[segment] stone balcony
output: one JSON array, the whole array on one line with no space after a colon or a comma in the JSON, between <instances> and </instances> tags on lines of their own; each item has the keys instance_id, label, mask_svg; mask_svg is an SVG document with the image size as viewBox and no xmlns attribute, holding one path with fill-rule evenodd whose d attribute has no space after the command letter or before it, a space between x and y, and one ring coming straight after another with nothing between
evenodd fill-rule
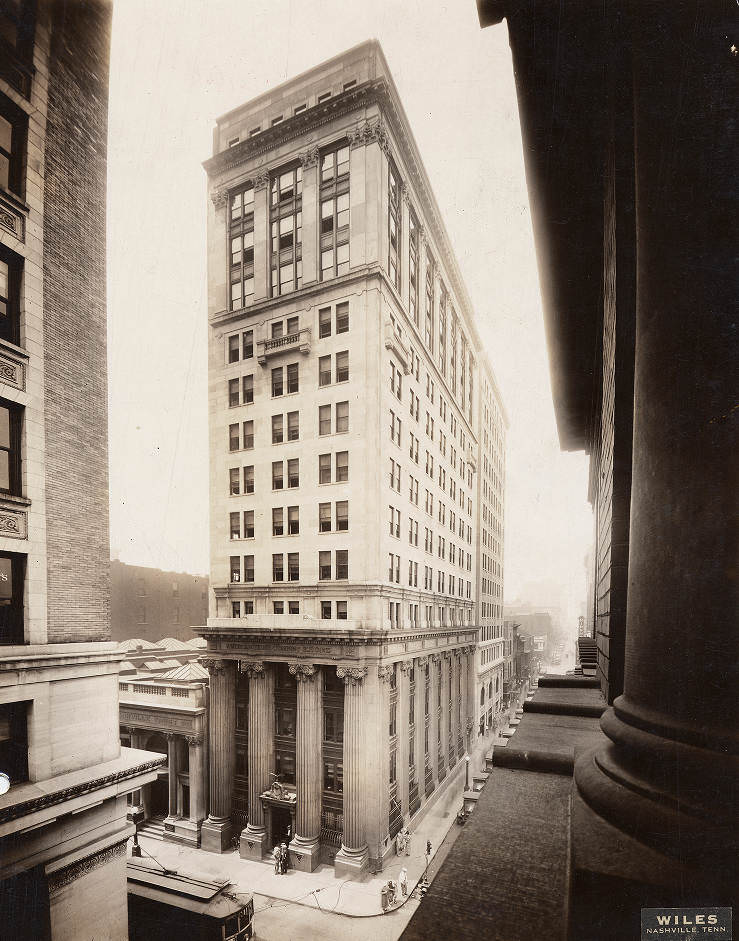
<instances>
[{"instance_id":1,"label":"stone balcony","mask_svg":"<svg viewBox=\"0 0 739 941\"><path fill-rule=\"evenodd\" d=\"M286 352L299 352L304 355L309 354L311 347L311 331L309 327L303 327L296 332L277 338L261 338L257 340L257 359L260 365L265 365L268 359Z\"/></svg>"},{"instance_id":2,"label":"stone balcony","mask_svg":"<svg viewBox=\"0 0 739 941\"><path fill-rule=\"evenodd\" d=\"M404 374L408 375L410 371L410 363L409 350L403 340L398 327L394 325L392 321L386 320L384 326L384 344L386 349L391 350L400 361L403 367Z\"/></svg>"}]
</instances>

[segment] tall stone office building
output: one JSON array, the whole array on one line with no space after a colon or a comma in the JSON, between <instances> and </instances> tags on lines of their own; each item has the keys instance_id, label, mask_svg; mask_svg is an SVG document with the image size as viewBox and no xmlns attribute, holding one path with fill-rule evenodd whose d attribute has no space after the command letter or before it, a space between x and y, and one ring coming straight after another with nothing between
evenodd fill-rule
<instances>
[{"instance_id":1,"label":"tall stone office building","mask_svg":"<svg viewBox=\"0 0 739 941\"><path fill-rule=\"evenodd\" d=\"M131 828L126 819L126 794L154 779L162 757L120 747L118 735L118 669L122 656L110 640L109 608L105 250L107 91L110 8L108 3L18 0L0 5L0 768L10 789L0 795L0 936L17 939L127 938L125 847Z\"/></svg>"},{"instance_id":2,"label":"tall stone office building","mask_svg":"<svg viewBox=\"0 0 739 941\"><path fill-rule=\"evenodd\" d=\"M410 128L379 44L368 41L218 119L208 173L209 367L211 479L211 616L202 632L207 639L210 682L210 813L202 828L202 847L220 851L239 830L242 855L258 859L284 838L291 839L292 863L303 870L331 860L340 874L383 863L401 826L414 826L458 774L475 723L481 380L496 389L482 352L468 298Z\"/></svg>"}]
</instances>

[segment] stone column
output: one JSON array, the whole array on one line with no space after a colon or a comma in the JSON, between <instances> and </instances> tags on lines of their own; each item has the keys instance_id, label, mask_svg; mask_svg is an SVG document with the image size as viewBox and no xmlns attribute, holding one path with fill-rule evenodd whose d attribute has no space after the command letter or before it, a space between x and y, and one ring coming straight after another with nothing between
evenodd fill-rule
<instances>
[{"instance_id":1,"label":"stone column","mask_svg":"<svg viewBox=\"0 0 739 941\"><path fill-rule=\"evenodd\" d=\"M315 145L300 155L302 170L302 280L303 287L315 283L319 278L319 247L320 184L319 169L320 157L318 149Z\"/></svg>"},{"instance_id":2,"label":"stone column","mask_svg":"<svg viewBox=\"0 0 739 941\"><path fill-rule=\"evenodd\" d=\"M264 851L267 836L264 824L264 808L260 797L270 786L270 775L274 767L274 672L270 665L260 661L242 662L241 669L249 675L248 759L249 801L247 827L242 831L239 851L242 858L261 859Z\"/></svg>"},{"instance_id":3,"label":"stone column","mask_svg":"<svg viewBox=\"0 0 739 941\"><path fill-rule=\"evenodd\" d=\"M320 668L312 664L290 664L289 671L296 677L297 685L296 770L297 798L295 835L290 845L291 860L294 867L300 871L313 872L320 862L320 842L322 775L322 677Z\"/></svg>"},{"instance_id":4,"label":"stone column","mask_svg":"<svg viewBox=\"0 0 739 941\"><path fill-rule=\"evenodd\" d=\"M409 805L409 729L410 681L409 672L413 665L413 660L400 661L397 675L398 689L397 719L398 741L397 751L398 799L401 805L404 821L408 818L410 810Z\"/></svg>"},{"instance_id":5,"label":"stone column","mask_svg":"<svg viewBox=\"0 0 739 941\"><path fill-rule=\"evenodd\" d=\"M165 822L172 821L178 817L177 794L177 773L178 769L177 746L178 736L174 733L170 732L166 734L168 749L168 760L167 764L168 772L168 815Z\"/></svg>"},{"instance_id":6,"label":"stone column","mask_svg":"<svg viewBox=\"0 0 739 941\"><path fill-rule=\"evenodd\" d=\"M453 761L455 765L459 757L458 742L459 730L460 726L459 719L459 685L458 678L460 674L460 651L454 649L450 663L450 684L452 724L451 722L452 741L451 752L453 756Z\"/></svg>"},{"instance_id":7,"label":"stone column","mask_svg":"<svg viewBox=\"0 0 739 941\"><path fill-rule=\"evenodd\" d=\"M439 715L438 704L438 693L439 683L438 672L439 654L431 654L429 664L431 681L430 696L430 732L429 751L434 782L438 783L439 778L438 743Z\"/></svg>"},{"instance_id":8,"label":"stone column","mask_svg":"<svg viewBox=\"0 0 739 941\"><path fill-rule=\"evenodd\" d=\"M345 683L343 764L344 774L343 811L344 825L342 845L335 858L335 871L338 876L356 875L366 868L369 856L365 833L365 823L366 809L365 805L364 742L364 710L363 681L368 672L366 667L346 667L338 666L337 675Z\"/></svg>"},{"instance_id":9,"label":"stone column","mask_svg":"<svg viewBox=\"0 0 739 941\"><path fill-rule=\"evenodd\" d=\"M187 737L189 752L190 811L189 818L192 823L199 825L205 815L205 779L203 737L202 732Z\"/></svg>"},{"instance_id":10,"label":"stone column","mask_svg":"<svg viewBox=\"0 0 739 941\"><path fill-rule=\"evenodd\" d=\"M209 251L208 265L211 276L209 283L211 294L211 300L215 310L223 311L229 309L230 295L230 283L229 279L230 265L225 258L230 257L230 246L228 238L228 193L225 189L216 189L211 192L212 212L210 216L213 234L212 247ZM229 256L224 256L224 250L229 252Z\"/></svg>"},{"instance_id":11,"label":"stone column","mask_svg":"<svg viewBox=\"0 0 739 941\"><path fill-rule=\"evenodd\" d=\"M270 256L271 244L269 220L269 175L266 170L261 172L254 178L254 302L261 300L269 296L270 274Z\"/></svg>"},{"instance_id":12,"label":"stone column","mask_svg":"<svg viewBox=\"0 0 739 941\"><path fill-rule=\"evenodd\" d=\"M467 701L468 723L472 722L472 728L469 734L469 739L468 750L472 748L477 740L478 735L479 721L478 717L479 709L479 704L477 686L477 674L476 670L477 648L475 645L468 648L467 673Z\"/></svg>"},{"instance_id":13,"label":"stone column","mask_svg":"<svg viewBox=\"0 0 739 941\"><path fill-rule=\"evenodd\" d=\"M575 769L576 788L584 803L574 813L589 811L619 847L618 878L663 885L659 905L700 905L709 896L718 905L730 905L735 890L737 713L736 662L736 535L734 512L737 482L735 284L726 274L734 261L736 179L734 138L736 73L726 38L730 14L696 18L689 4L675 3L659 9L635 4L630 38L633 58L637 270L633 450L624 690L600 722L609 741L578 759ZM607 872L608 860L592 838L593 817L581 826L573 817L575 861L592 872Z\"/></svg>"},{"instance_id":14,"label":"stone column","mask_svg":"<svg viewBox=\"0 0 739 941\"><path fill-rule=\"evenodd\" d=\"M210 786L209 790L210 808L208 817L203 823L201 829L201 848L213 852L222 852L230 847L232 827L230 819L235 763L235 696L236 662L228 659L206 659L201 662L210 672L209 697L209 756Z\"/></svg>"},{"instance_id":15,"label":"stone column","mask_svg":"<svg viewBox=\"0 0 739 941\"><path fill-rule=\"evenodd\" d=\"M418 783L421 804L425 799L425 755L424 751L425 721L424 703L425 699L425 667L428 662L428 656L421 656L415 660L416 674L416 744L415 755L416 779Z\"/></svg>"}]
</instances>

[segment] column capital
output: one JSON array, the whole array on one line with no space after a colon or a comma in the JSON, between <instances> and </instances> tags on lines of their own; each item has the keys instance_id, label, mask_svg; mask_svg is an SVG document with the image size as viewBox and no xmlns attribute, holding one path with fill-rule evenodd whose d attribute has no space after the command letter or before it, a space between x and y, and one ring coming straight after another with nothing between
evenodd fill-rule
<instances>
[{"instance_id":1,"label":"column capital","mask_svg":"<svg viewBox=\"0 0 739 941\"><path fill-rule=\"evenodd\" d=\"M400 662L400 667L401 671L405 674L409 673L413 666L413 660L405 660Z\"/></svg>"},{"instance_id":2,"label":"column capital","mask_svg":"<svg viewBox=\"0 0 739 941\"><path fill-rule=\"evenodd\" d=\"M430 658L431 662L436 663L440 662L442 656L441 653L432 653L434 654L430 654Z\"/></svg>"},{"instance_id":3,"label":"column capital","mask_svg":"<svg viewBox=\"0 0 739 941\"><path fill-rule=\"evenodd\" d=\"M226 189L218 188L211 193L211 200L216 210L225 206L228 198L228 192Z\"/></svg>"},{"instance_id":4,"label":"column capital","mask_svg":"<svg viewBox=\"0 0 739 941\"><path fill-rule=\"evenodd\" d=\"M204 738L202 733L197 733L195 734L186 736L186 740L189 746L194 746L203 745Z\"/></svg>"},{"instance_id":5,"label":"column capital","mask_svg":"<svg viewBox=\"0 0 739 941\"><path fill-rule=\"evenodd\" d=\"M315 678L318 672L316 665L308 663L296 663L288 665L289 674L293 675L298 683L307 682L312 682Z\"/></svg>"},{"instance_id":6,"label":"column capital","mask_svg":"<svg viewBox=\"0 0 739 941\"><path fill-rule=\"evenodd\" d=\"M269 182L269 171L266 169L260 169L254 176L253 181L254 191L265 189Z\"/></svg>"},{"instance_id":7,"label":"column capital","mask_svg":"<svg viewBox=\"0 0 739 941\"><path fill-rule=\"evenodd\" d=\"M177 739L177 733L173 732L166 732L165 735L168 742L171 742Z\"/></svg>"},{"instance_id":8,"label":"column capital","mask_svg":"<svg viewBox=\"0 0 739 941\"><path fill-rule=\"evenodd\" d=\"M385 664L387 665L378 666L378 677L382 683L388 682L394 673L394 664Z\"/></svg>"},{"instance_id":9,"label":"column capital","mask_svg":"<svg viewBox=\"0 0 739 941\"><path fill-rule=\"evenodd\" d=\"M199 661L202 666L208 671L211 676L226 672L230 660L224 659L204 658Z\"/></svg>"},{"instance_id":10,"label":"column capital","mask_svg":"<svg viewBox=\"0 0 739 941\"><path fill-rule=\"evenodd\" d=\"M315 146L310 147L299 155L299 160L304 170L315 166L318 164L320 156L319 148Z\"/></svg>"},{"instance_id":11,"label":"column capital","mask_svg":"<svg viewBox=\"0 0 739 941\"><path fill-rule=\"evenodd\" d=\"M361 122L349 131L347 135L352 149L370 144L375 142L379 143L380 147L386 154L390 153L388 136L384 126L380 120L374 121L365 121Z\"/></svg>"},{"instance_id":12,"label":"column capital","mask_svg":"<svg viewBox=\"0 0 739 941\"><path fill-rule=\"evenodd\" d=\"M429 661L429 657L428 655L424 655L417 658L419 666L425 666L427 665Z\"/></svg>"},{"instance_id":13,"label":"column capital","mask_svg":"<svg viewBox=\"0 0 739 941\"><path fill-rule=\"evenodd\" d=\"M360 668L344 666L337 666L337 677L343 680L346 687L351 686L360 685L368 672L367 667L360 667Z\"/></svg>"},{"instance_id":14,"label":"column capital","mask_svg":"<svg viewBox=\"0 0 739 941\"><path fill-rule=\"evenodd\" d=\"M264 661L248 661L240 660L240 671L248 676L250 680L264 678L266 674Z\"/></svg>"}]
</instances>

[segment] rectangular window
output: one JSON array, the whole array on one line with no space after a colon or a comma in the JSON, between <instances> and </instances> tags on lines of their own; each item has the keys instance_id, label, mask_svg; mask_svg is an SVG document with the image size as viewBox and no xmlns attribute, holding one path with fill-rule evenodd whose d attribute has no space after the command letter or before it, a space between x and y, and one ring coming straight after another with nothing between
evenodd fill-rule
<instances>
[{"instance_id":1,"label":"rectangular window","mask_svg":"<svg viewBox=\"0 0 739 941\"><path fill-rule=\"evenodd\" d=\"M289 459L287 463L288 467L288 488L295 488L299 486L299 458Z\"/></svg>"},{"instance_id":2,"label":"rectangular window","mask_svg":"<svg viewBox=\"0 0 739 941\"><path fill-rule=\"evenodd\" d=\"M272 444L283 443L283 415L276 415L271 418L272 438Z\"/></svg>"},{"instance_id":3,"label":"rectangular window","mask_svg":"<svg viewBox=\"0 0 739 941\"><path fill-rule=\"evenodd\" d=\"M238 601L234 601L232 604L232 618L241 618L241 603Z\"/></svg>"},{"instance_id":4,"label":"rectangular window","mask_svg":"<svg viewBox=\"0 0 739 941\"><path fill-rule=\"evenodd\" d=\"M288 394L297 393L299 390L299 365L296 363L287 365L287 390Z\"/></svg>"},{"instance_id":5,"label":"rectangular window","mask_svg":"<svg viewBox=\"0 0 739 941\"><path fill-rule=\"evenodd\" d=\"M239 378L228 380L228 401L229 407L234 407L240 405L239 394Z\"/></svg>"},{"instance_id":6,"label":"rectangular window","mask_svg":"<svg viewBox=\"0 0 739 941\"><path fill-rule=\"evenodd\" d=\"M244 483L244 491L246 494L250 494L254 492L254 465L243 467Z\"/></svg>"},{"instance_id":7,"label":"rectangular window","mask_svg":"<svg viewBox=\"0 0 739 941\"><path fill-rule=\"evenodd\" d=\"M299 605L299 601L295 600L288 601L288 614L300 614Z\"/></svg>"},{"instance_id":8,"label":"rectangular window","mask_svg":"<svg viewBox=\"0 0 739 941\"><path fill-rule=\"evenodd\" d=\"M241 537L240 520L240 515L237 511L230 513L230 539L238 539Z\"/></svg>"},{"instance_id":9,"label":"rectangular window","mask_svg":"<svg viewBox=\"0 0 739 941\"><path fill-rule=\"evenodd\" d=\"M248 330L243 333L242 340L242 358L245 360L253 358L254 353L253 338L253 330Z\"/></svg>"},{"instance_id":10,"label":"rectangular window","mask_svg":"<svg viewBox=\"0 0 739 941\"><path fill-rule=\"evenodd\" d=\"M348 501L338 501L336 504L336 531L347 531L349 527L348 518Z\"/></svg>"},{"instance_id":11,"label":"rectangular window","mask_svg":"<svg viewBox=\"0 0 739 941\"><path fill-rule=\"evenodd\" d=\"M319 532L327 532L331 531L331 503L321 503L319 506Z\"/></svg>"},{"instance_id":12,"label":"rectangular window","mask_svg":"<svg viewBox=\"0 0 739 941\"><path fill-rule=\"evenodd\" d=\"M321 601L321 619L331 619L332 615L332 603L329 601Z\"/></svg>"},{"instance_id":13,"label":"rectangular window","mask_svg":"<svg viewBox=\"0 0 739 941\"><path fill-rule=\"evenodd\" d=\"M424 335L425 343L429 352L433 354L433 325L434 303L434 262L432 257L427 252L426 285L425 318L424 329Z\"/></svg>"},{"instance_id":14,"label":"rectangular window","mask_svg":"<svg viewBox=\"0 0 739 941\"><path fill-rule=\"evenodd\" d=\"M348 579L348 550L336 550L336 580L344 580Z\"/></svg>"},{"instance_id":15,"label":"rectangular window","mask_svg":"<svg viewBox=\"0 0 739 941\"><path fill-rule=\"evenodd\" d=\"M234 451L239 450L240 441L239 434L239 423L229 424L229 450Z\"/></svg>"},{"instance_id":16,"label":"rectangular window","mask_svg":"<svg viewBox=\"0 0 739 941\"><path fill-rule=\"evenodd\" d=\"M284 488L283 469L283 461L278 461L272 463L272 490L280 490Z\"/></svg>"},{"instance_id":17,"label":"rectangular window","mask_svg":"<svg viewBox=\"0 0 739 941\"><path fill-rule=\"evenodd\" d=\"M248 511L244 511L243 517L244 527L244 538L254 538L254 513L253 509Z\"/></svg>"},{"instance_id":18,"label":"rectangular window","mask_svg":"<svg viewBox=\"0 0 739 941\"><path fill-rule=\"evenodd\" d=\"M344 351L336 353L336 383L341 382L348 381L349 377L349 355L348 351Z\"/></svg>"},{"instance_id":19,"label":"rectangular window","mask_svg":"<svg viewBox=\"0 0 739 941\"><path fill-rule=\"evenodd\" d=\"M331 337L332 327L331 308L329 307L319 309L319 338Z\"/></svg>"},{"instance_id":20,"label":"rectangular window","mask_svg":"<svg viewBox=\"0 0 739 941\"><path fill-rule=\"evenodd\" d=\"M254 423L252 419L243 423L243 449L248 450L254 448Z\"/></svg>"},{"instance_id":21,"label":"rectangular window","mask_svg":"<svg viewBox=\"0 0 739 941\"><path fill-rule=\"evenodd\" d=\"M388 160L388 194L389 198L388 213L388 236L389 240L388 273L391 282L396 289L400 291L400 250L401 228L401 186L400 179L392 162Z\"/></svg>"},{"instance_id":22,"label":"rectangular window","mask_svg":"<svg viewBox=\"0 0 739 941\"><path fill-rule=\"evenodd\" d=\"M337 482L348 481L348 451L336 452L335 461L335 478Z\"/></svg>"},{"instance_id":23,"label":"rectangular window","mask_svg":"<svg viewBox=\"0 0 739 941\"><path fill-rule=\"evenodd\" d=\"M239 468L231 468L229 471L229 493L232 495L239 495L240 491L240 472Z\"/></svg>"},{"instance_id":24,"label":"rectangular window","mask_svg":"<svg viewBox=\"0 0 739 941\"><path fill-rule=\"evenodd\" d=\"M349 431L349 402L345 401L336 403L336 433L344 433Z\"/></svg>"},{"instance_id":25,"label":"rectangular window","mask_svg":"<svg viewBox=\"0 0 739 941\"><path fill-rule=\"evenodd\" d=\"M299 573L299 553L288 553L288 581L299 581L300 576Z\"/></svg>"},{"instance_id":26,"label":"rectangular window","mask_svg":"<svg viewBox=\"0 0 739 941\"><path fill-rule=\"evenodd\" d=\"M284 614L284 601L273 601L273 614Z\"/></svg>"},{"instance_id":27,"label":"rectangular window","mask_svg":"<svg viewBox=\"0 0 739 941\"><path fill-rule=\"evenodd\" d=\"M272 530L273 536L280 536L284 535L284 517L283 508L272 508Z\"/></svg>"},{"instance_id":28,"label":"rectangular window","mask_svg":"<svg viewBox=\"0 0 739 941\"><path fill-rule=\"evenodd\" d=\"M25 157L27 130L27 115L4 95L0 93L0 188L13 192L21 198L23 194L23 168ZM0 31L3 25L0 19Z\"/></svg>"},{"instance_id":29,"label":"rectangular window","mask_svg":"<svg viewBox=\"0 0 739 941\"><path fill-rule=\"evenodd\" d=\"M21 495L22 487L21 458L21 438L22 408L11 404L0 401L0 491L15 495Z\"/></svg>"},{"instance_id":30,"label":"rectangular window","mask_svg":"<svg viewBox=\"0 0 739 941\"><path fill-rule=\"evenodd\" d=\"M326 484L331 483L331 454L323 454L319 456L319 484Z\"/></svg>"},{"instance_id":31,"label":"rectangular window","mask_svg":"<svg viewBox=\"0 0 739 941\"><path fill-rule=\"evenodd\" d=\"M350 220L349 191L349 146L343 146L321 156L320 209L320 272L321 280L327 280L349 272L349 228Z\"/></svg>"},{"instance_id":32,"label":"rectangular window","mask_svg":"<svg viewBox=\"0 0 739 941\"><path fill-rule=\"evenodd\" d=\"M294 535L299 534L299 507L296 506L288 507L288 535Z\"/></svg>"},{"instance_id":33,"label":"rectangular window","mask_svg":"<svg viewBox=\"0 0 739 941\"><path fill-rule=\"evenodd\" d=\"M319 551L319 580L330 580L332 576L331 553L330 551Z\"/></svg>"},{"instance_id":34,"label":"rectangular window","mask_svg":"<svg viewBox=\"0 0 739 941\"><path fill-rule=\"evenodd\" d=\"M254 188L250 185L246 188L230 196L229 231L231 262L230 267L230 306L232 310L238 310L253 299L254 289Z\"/></svg>"},{"instance_id":35,"label":"rectangular window","mask_svg":"<svg viewBox=\"0 0 739 941\"><path fill-rule=\"evenodd\" d=\"M254 555L248 555L244 557L244 582L249 583L254 583Z\"/></svg>"},{"instance_id":36,"label":"rectangular window","mask_svg":"<svg viewBox=\"0 0 739 941\"><path fill-rule=\"evenodd\" d=\"M254 388L253 375L243 376L242 387L243 385L243 404L252 404L254 400Z\"/></svg>"},{"instance_id":37,"label":"rectangular window","mask_svg":"<svg viewBox=\"0 0 739 941\"><path fill-rule=\"evenodd\" d=\"M329 355L319 357L319 388L331 384L331 356Z\"/></svg>"},{"instance_id":38,"label":"rectangular window","mask_svg":"<svg viewBox=\"0 0 739 941\"><path fill-rule=\"evenodd\" d=\"M417 327L419 325L418 294L418 286L419 270L418 266L419 250L419 226L415 215L412 210L409 213L409 311L411 318Z\"/></svg>"},{"instance_id":39,"label":"rectangular window","mask_svg":"<svg viewBox=\"0 0 739 941\"><path fill-rule=\"evenodd\" d=\"M283 555L280 553L272 555L272 581L276 582L284 580Z\"/></svg>"},{"instance_id":40,"label":"rectangular window","mask_svg":"<svg viewBox=\"0 0 739 941\"><path fill-rule=\"evenodd\" d=\"M24 701L0 705L0 766L9 777L11 785L15 785L28 779L28 754L27 711L28 703Z\"/></svg>"},{"instance_id":41,"label":"rectangular window","mask_svg":"<svg viewBox=\"0 0 739 941\"><path fill-rule=\"evenodd\" d=\"M0 553L0 644L22 644L24 640L24 590L26 557L11 553Z\"/></svg>"},{"instance_id":42,"label":"rectangular window","mask_svg":"<svg viewBox=\"0 0 739 941\"><path fill-rule=\"evenodd\" d=\"M347 601L336 601L336 618L346 620L348 615L347 607Z\"/></svg>"},{"instance_id":43,"label":"rectangular window","mask_svg":"<svg viewBox=\"0 0 739 941\"><path fill-rule=\"evenodd\" d=\"M295 411L287 413L287 441L294 441L299 439L299 411Z\"/></svg>"},{"instance_id":44,"label":"rectangular window","mask_svg":"<svg viewBox=\"0 0 739 941\"><path fill-rule=\"evenodd\" d=\"M271 277L271 295L276 296L288 293L300 287L302 283L302 167L299 165L271 175L270 183L270 221L271 243L270 259Z\"/></svg>"},{"instance_id":45,"label":"rectangular window","mask_svg":"<svg viewBox=\"0 0 739 941\"><path fill-rule=\"evenodd\" d=\"M349 331L349 302L343 302L336 305L336 333L337 335L345 333Z\"/></svg>"},{"instance_id":46,"label":"rectangular window","mask_svg":"<svg viewBox=\"0 0 739 941\"><path fill-rule=\"evenodd\" d=\"M228 338L228 364L240 361L239 360L240 346L240 339L238 334L234 334Z\"/></svg>"},{"instance_id":47,"label":"rectangular window","mask_svg":"<svg viewBox=\"0 0 739 941\"><path fill-rule=\"evenodd\" d=\"M283 380L283 367L273 368L271 372L271 393L272 397L282 396L284 391Z\"/></svg>"},{"instance_id":48,"label":"rectangular window","mask_svg":"<svg viewBox=\"0 0 739 941\"><path fill-rule=\"evenodd\" d=\"M293 337L299 334L299 316L292 316L287 318L286 325L287 336Z\"/></svg>"}]
</instances>

